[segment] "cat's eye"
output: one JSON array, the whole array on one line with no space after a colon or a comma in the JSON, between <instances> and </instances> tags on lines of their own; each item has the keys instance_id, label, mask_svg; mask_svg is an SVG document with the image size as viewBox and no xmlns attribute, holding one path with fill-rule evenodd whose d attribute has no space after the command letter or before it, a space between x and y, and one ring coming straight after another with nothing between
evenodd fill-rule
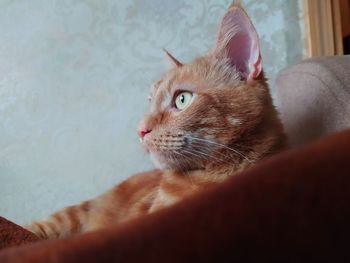
<instances>
[{"instance_id":1,"label":"cat's eye","mask_svg":"<svg viewBox=\"0 0 350 263\"><path fill-rule=\"evenodd\" d=\"M185 91L178 94L175 100L175 105L177 109L182 110L188 106L191 102L193 97L193 94L190 92Z\"/></svg>"}]
</instances>

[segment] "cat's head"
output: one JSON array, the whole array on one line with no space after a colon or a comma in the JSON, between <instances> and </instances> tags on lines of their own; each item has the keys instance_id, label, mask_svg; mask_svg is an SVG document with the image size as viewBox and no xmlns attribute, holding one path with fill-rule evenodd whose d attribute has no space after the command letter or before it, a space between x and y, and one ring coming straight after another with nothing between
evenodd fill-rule
<instances>
[{"instance_id":1,"label":"cat's head","mask_svg":"<svg viewBox=\"0 0 350 263\"><path fill-rule=\"evenodd\" d=\"M219 27L214 47L205 55L187 64L183 64L167 52L166 53L174 67L152 85L150 92L150 108L139 125L138 131L142 144L149 152L152 160L156 166L162 169L173 169L184 170L204 168L208 163L223 161L225 150L229 150L242 134L250 132L260 121L264 105L269 95L263 75L258 37L255 29L245 11L239 6L231 5L224 16ZM239 153L235 154L239 157Z\"/></svg>"}]
</instances>

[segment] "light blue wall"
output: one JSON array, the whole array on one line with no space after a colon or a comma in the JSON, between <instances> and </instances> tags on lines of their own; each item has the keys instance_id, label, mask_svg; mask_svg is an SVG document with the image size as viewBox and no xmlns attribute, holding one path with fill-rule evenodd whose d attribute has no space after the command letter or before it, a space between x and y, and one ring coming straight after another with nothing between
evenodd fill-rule
<instances>
[{"instance_id":1,"label":"light blue wall","mask_svg":"<svg viewBox=\"0 0 350 263\"><path fill-rule=\"evenodd\" d=\"M19 223L27 222L35 218L42 218L58 208L95 196L131 174L152 167L147 157L139 147L135 127L147 106L146 97L148 86L164 69L164 60L161 48L165 47L185 62L204 52L211 46L217 24L230 0L166 0L103 0L70 1L66 0L0 0L0 214ZM283 67L302 58L302 34L301 0L274 0L264 1L242 0L243 4L255 23L260 36L265 69L271 78Z\"/></svg>"}]
</instances>

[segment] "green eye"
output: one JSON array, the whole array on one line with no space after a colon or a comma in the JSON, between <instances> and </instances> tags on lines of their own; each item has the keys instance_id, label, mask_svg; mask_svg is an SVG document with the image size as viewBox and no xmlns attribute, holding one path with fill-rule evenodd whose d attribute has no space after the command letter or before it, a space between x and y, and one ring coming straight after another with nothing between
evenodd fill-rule
<instances>
[{"instance_id":1,"label":"green eye","mask_svg":"<svg viewBox=\"0 0 350 263\"><path fill-rule=\"evenodd\" d=\"M182 93L178 94L175 100L175 105L177 109L181 110L188 106L191 102L192 100L193 94L189 92L180 92Z\"/></svg>"}]
</instances>

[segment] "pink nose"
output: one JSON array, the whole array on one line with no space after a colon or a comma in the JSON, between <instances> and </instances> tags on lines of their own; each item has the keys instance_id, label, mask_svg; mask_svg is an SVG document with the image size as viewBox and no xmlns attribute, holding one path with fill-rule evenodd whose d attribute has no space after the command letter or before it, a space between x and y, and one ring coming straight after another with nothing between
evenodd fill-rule
<instances>
[{"instance_id":1,"label":"pink nose","mask_svg":"<svg viewBox=\"0 0 350 263\"><path fill-rule=\"evenodd\" d=\"M145 135L151 132L152 131L145 128L142 128L138 130L138 134L141 139L143 139Z\"/></svg>"}]
</instances>

